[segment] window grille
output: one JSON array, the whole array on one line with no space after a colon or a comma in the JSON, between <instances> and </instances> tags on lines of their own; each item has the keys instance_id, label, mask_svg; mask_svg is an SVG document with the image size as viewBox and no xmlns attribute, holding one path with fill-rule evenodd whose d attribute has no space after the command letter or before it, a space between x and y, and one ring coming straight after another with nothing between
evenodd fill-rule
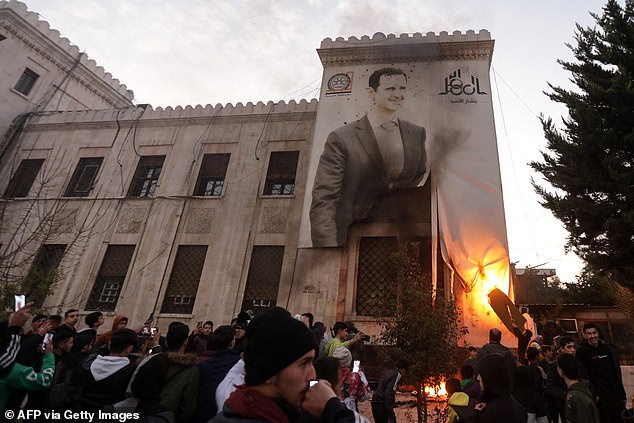
<instances>
[{"instance_id":1,"label":"window grille","mask_svg":"<svg viewBox=\"0 0 634 423\"><path fill-rule=\"evenodd\" d=\"M200 196L220 196L222 193L226 174L230 157L230 153L225 153L221 154L204 154L195 190L193 195Z\"/></svg>"},{"instance_id":2,"label":"window grille","mask_svg":"<svg viewBox=\"0 0 634 423\"><path fill-rule=\"evenodd\" d=\"M297 167L299 155L299 151L289 151L285 152L272 152L270 158L264 190L264 195L292 195L294 192Z\"/></svg>"},{"instance_id":3,"label":"window grille","mask_svg":"<svg viewBox=\"0 0 634 423\"><path fill-rule=\"evenodd\" d=\"M171 313L188 314L192 312L208 248L206 245L181 245L178 248L162 307L161 312L166 313Z\"/></svg>"},{"instance_id":4,"label":"window grille","mask_svg":"<svg viewBox=\"0 0 634 423\"><path fill-rule=\"evenodd\" d=\"M95 158L81 158L75 170L64 195L67 197L83 197L88 196L94 182L103 160L102 156Z\"/></svg>"},{"instance_id":5,"label":"window grille","mask_svg":"<svg viewBox=\"0 0 634 423\"><path fill-rule=\"evenodd\" d=\"M54 272L58 267L64 255L66 248L66 244L45 244L40 247L27 276L23 282L22 290L28 298L34 299L45 298L49 288L50 284L55 282L54 277ZM43 304L34 304L40 306Z\"/></svg>"},{"instance_id":6,"label":"window grille","mask_svg":"<svg viewBox=\"0 0 634 423\"><path fill-rule=\"evenodd\" d=\"M164 161L165 156L143 156L140 159L133 179L129 190L128 197L152 197L156 189Z\"/></svg>"},{"instance_id":7,"label":"window grille","mask_svg":"<svg viewBox=\"0 0 634 423\"><path fill-rule=\"evenodd\" d=\"M35 83L39 77L39 75L30 69L26 68L23 73L20 77L17 83L14 88L17 91L26 96L28 96Z\"/></svg>"},{"instance_id":8,"label":"window grille","mask_svg":"<svg viewBox=\"0 0 634 423\"><path fill-rule=\"evenodd\" d=\"M111 303L116 304L118 298L118 294L121 287L120 281L112 281L110 282L105 282L105 283L99 297L99 303Z\"/></svg>"},{"instance_id":9,"label":"window grille","mask_svg":"<svg viewBox=\"0 0 634 423\"><path fill-rule=\"evenodd\" d=\"M103 260L101 266L85 308L87 310L114 311L135 249L135 245L109 245Z\"/></svg>"},{"instance_id":10,"label":"window grille","mask_svg":"<svg viewBox=\"0 0 634 423\"><path fill-rule=\"evenodd\" d=\"M398 245L396 237L362 237L360 241L358 261L356 300L356 314L363 316L389 316L394 314L397 300L397 275L394 263L394 256L398 251Z\"/></svg>"},{"instance_id":11,"label":"window grille","mask_svg":"<svg viewBox=\"0 0 634 423\"><path fill-rule=\"evenodd\" d=\"M402 295L408 295L402 290L395 259L397 254L404 256L416 254L418 266L408 269L418 274L424 280L428 280L431 284L431 237L404 238L388 237L362 237L359 244L358 265L356 292L356 315L363 316L383 317L393 315Z\"/></svg>"},{"instance_id":12,"label":"window grille","mask_svg":"<svg viewBox=\"0 0 634 423\"><path fill-rule=\"evenodd\" d=\"M16 172L10 182L5 193L5 197L13 197L18 198L27 196L44 162L44 159L24 159L20 164Z\"/></svg>"},{"instance_id":13,"label":"window grille","mask_svg":"<svg viewBox=\"0 0 634 423\"><path fill-rule=\"evenodd\" d=\"M263 311L276 305L284 252L284 246L254 246L252 251L249 269L242 306L243 311L250 309L255 313Z\"/></svg>"}]
</instances>

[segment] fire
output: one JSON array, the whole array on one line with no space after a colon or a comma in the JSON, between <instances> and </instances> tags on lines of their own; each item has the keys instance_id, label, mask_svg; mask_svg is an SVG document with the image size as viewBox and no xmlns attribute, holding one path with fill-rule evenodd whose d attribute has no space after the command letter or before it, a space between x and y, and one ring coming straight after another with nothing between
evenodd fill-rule
<instances>
[{"instance_id":1,"label":"fire","mask_svg":"<svg viewBox=\"0 0 634 423\"><path fill-rule=\"evenodd\" d=\"M427 397L430 398L435 398L439 399L446 398L447 396L447 392L445 387L445 383L444 381L439 384L441 385L431 386L426 386L424 387L424 391Z\"/></svg>"}]
</instances>

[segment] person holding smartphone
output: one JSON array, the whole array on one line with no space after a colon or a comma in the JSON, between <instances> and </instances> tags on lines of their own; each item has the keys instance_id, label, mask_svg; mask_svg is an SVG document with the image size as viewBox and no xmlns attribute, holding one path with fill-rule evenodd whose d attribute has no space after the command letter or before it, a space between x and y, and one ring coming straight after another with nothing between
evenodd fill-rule
<instances>
[{"instance_id":1,"label":"person holding smartphone","mask_svg":"<svg viewBox=\"0 0 634 423\"><path fill-rule=\"evenodd\" d=\"M203 323L203 321L199 321L188 341L188 351L195 352L198 357L202 356L206 354L208 349L208 343L210 339L211 335L213 331L214 325L213 321L209 320Z\"/></svg>"},{"instance_id":2,"label":"person holding smartphone","mask_svg":"<svg viewBox=\"0 0 634 423\"><path fill-rule=\"evenodd\" d=\"M25 366L19 363L15 363L8 374L0 380L0 413L4 412L6 403L12 389L17 389L27 391L43 391L50 388L55 369L55 359L52 352L53 346L50 342L43 352L42 366L39 372L31 367Z\"/></svg>"},{"instance_id":3,"label":"person holding smartphone","mask_svg":"<svg viewBox=\"0 0 634 423\"><path fill-rule=\"evenodd\" d=\"M30 307L32 303L28 303L24 307L16 308L15 313L11 314L7 326L0 326L0 379L9 373L18 353L20 346L20 335L22 327L31 317L30 312Z\"/></svg>"}]
</instances>

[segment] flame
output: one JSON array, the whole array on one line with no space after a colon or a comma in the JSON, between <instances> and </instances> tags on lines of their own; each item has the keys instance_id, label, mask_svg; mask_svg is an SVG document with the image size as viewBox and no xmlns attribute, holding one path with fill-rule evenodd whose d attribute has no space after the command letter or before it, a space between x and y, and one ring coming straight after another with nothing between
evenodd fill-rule
<instances>
[{"instance_id":1,"label":"flame","mask_svg":"<svg viewBox=\"0 0 634 423\"><path fill-rule=\"evenodd\" d=\"M444 381L440 383L440 385L431 386L426 386L424 387L424 391L427 397L430 398L446 398L447 396L447 392L445 387L445 383Z\"/></svg>"}]
</instances>

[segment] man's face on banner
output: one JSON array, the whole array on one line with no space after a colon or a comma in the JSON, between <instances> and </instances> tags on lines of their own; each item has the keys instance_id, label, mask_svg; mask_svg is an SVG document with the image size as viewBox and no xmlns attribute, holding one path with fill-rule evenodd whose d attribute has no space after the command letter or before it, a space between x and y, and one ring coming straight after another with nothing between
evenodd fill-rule
<instances>
[{"instance_id":1,"label":"man's face on banner","mask_svg":"<svg viewBox=\"0 0 634 423\"><path fill-rule=\"evenodd\" d=\"M382 75L379 80L379 86L375 89L371 87L368 90L372 98L374 108L383 113L395 113L400 109L404 100L407 89L407 81L404 75L396 74L398 75Z\"/></svg>"}]
</instances>

